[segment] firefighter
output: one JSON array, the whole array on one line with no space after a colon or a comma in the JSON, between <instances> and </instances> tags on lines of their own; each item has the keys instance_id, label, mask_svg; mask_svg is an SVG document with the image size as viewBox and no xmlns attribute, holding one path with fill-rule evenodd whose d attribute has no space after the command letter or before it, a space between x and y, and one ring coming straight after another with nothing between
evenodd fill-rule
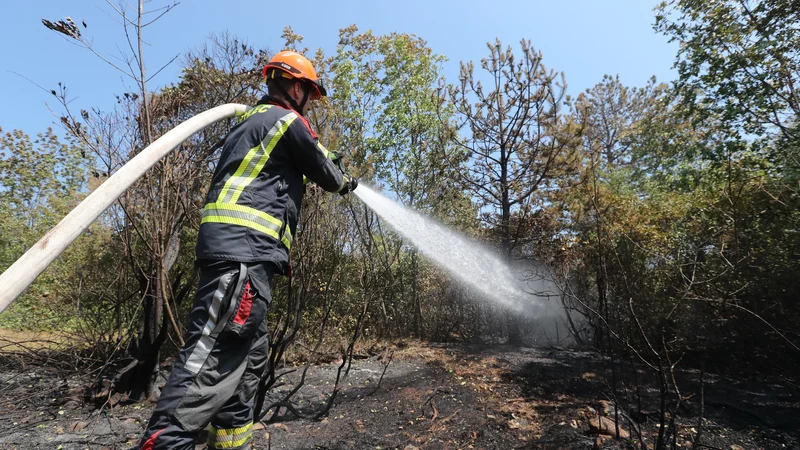
<instances>
[{"instance_id":1,"label":"firefighter","mask_svg":"<svg viewBox=\"0 0 800 450\"><path fill-rule=\"evenodd\" d=\"M321 144L304 116L310 102L327 94L310 61L297 52L283 51L274 56L263 70L269 93L242 116L226 138L206 199L196 249L200 278L185 344L179 354L140 444L140 450L169 449L193 449L199 432L209 425L208 449L242 449L250 446L254 416L253 405L258 383L265 369L268 353L268 334L265 318L270 300L270 280L276 274L286 274L289 269L289 256L306 182L310 180L326 191L344 195L358 187L357 179L344 173L335 161L339 158Z\"/></svg>"}]
</instances>

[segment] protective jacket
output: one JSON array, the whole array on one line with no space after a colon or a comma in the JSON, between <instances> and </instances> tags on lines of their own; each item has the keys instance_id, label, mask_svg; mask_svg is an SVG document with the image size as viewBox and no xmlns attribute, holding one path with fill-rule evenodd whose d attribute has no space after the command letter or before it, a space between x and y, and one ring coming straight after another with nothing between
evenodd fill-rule
<instances>
[{"instance_id":1,"label":"protective jacket","mask_svg":"<svg viewBox=\"0 0 800 450\"><path fill-rule=\"evenodd\" d=\"M304 176L329 192L338 192L343 189L346 179L340 168L329 158L330 152L321 144L305 118L279 100L271 97L264 97L256 105L245 112L226 138L206 199L196 249L197 260L220 260L244 262L273 262L281 274L288 268L289 251L296 228L305 187Z\"/></svg>"}]
</instances>

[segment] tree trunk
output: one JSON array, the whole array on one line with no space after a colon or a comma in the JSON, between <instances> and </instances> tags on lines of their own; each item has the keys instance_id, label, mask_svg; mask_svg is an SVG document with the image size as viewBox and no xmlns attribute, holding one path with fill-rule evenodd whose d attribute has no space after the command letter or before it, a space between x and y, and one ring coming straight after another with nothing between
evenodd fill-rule
<instances>
[{"instance_id":1,"label":"tree trunk","mask_svg":"<svg viewBox=\"0 0 800 450\"><path fill-rule=\"evenodd\" d=\"M180 273L176 275L175 283L169 284L169 272L176 261L179 248L178 232L169 238L167 247L171 247L166 259L154 257L152 260L156 269L151 269L151 274L142 276L140 283L144 296L143 318L135 341L131 344L129 353L135 359L115 376L114 390L118 392L128 393L130 399L138 401L146 399L156 401L160 393L155 385L161 347L168 337L169 329L167 294L165 290L170 284L177 293L174 300L179 304L188 293L195 277L190 277L189 283L179 290L178 285L182 277Z\"/></svg>"},{"instance_id":2,"label":"tree trunk","mask_svg":"<svg viewBox=\"0 0 800 450\"><path fill-rule=\"evenodd\" d=\"M595 329L595 346L601 351L604 349L603 345L605 342L605 334L609 332L608 328L610 325L608 314L607 295L604 265L606 264L602 255L598 259L598 264L596 274L596 284L598 295L599 314L605 320L605 324L598 323Z\"/></svg>"},{"instance_id":3,"label":"tree trunk","mask_svg":"<svg viewBox=\"0 0 800 450\"><path fill-rule=\"evenodd\" d=\"M163 296L159 287L160 283L151 281L148 285L144 303L143 317L137 338L130 343L129 352L134 360L118 372L114 378L114 390L118 392L127 393L130 399L136 401L147 399L153 401L157 400L158 392L155 388L156 370L159 360L159 350L167 338L168 324L164 316Z\"/></svg>"},{"instance_id":4,"label":"tree trunk","mask_svg":"<svg viewBox=\"0 0 800 450\"><path fill-rule=\"evenodd\" d=\"M418 289L418 285L419 267L416 249L411 249L412 273L412 296L414 308L414 329L415 333L418 338L423 338L423 328L422 321L421 304Z\"/></svg>"},{"instance_id":5,"label":"tree trunk","mask_svg":"<svg viewBox=\"0 0 800 450\"><path fill-rule=\"evenodd\" d=\"M512 258L513 244L510 227L511 206L509 196L509 190L505 181L507 178L507 164L502 164L501 171L502 197L501 236L502 248L505 259L510 262ZM508 338L506 342L510 345L519 346L524 344L522 325L520 318L516 316L514 312L510 311L505 311L507 329ZM505 161L504 158L500 161Z\"/></svg>"}]
</instances>

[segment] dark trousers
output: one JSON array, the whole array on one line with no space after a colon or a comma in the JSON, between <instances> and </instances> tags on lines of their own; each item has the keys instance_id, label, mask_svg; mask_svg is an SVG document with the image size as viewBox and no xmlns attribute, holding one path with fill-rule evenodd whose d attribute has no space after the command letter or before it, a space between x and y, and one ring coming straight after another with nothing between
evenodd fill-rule
<instances>
[{"instance_id":1,"label":"dark trousers","mask_svg":"<svg viewBox=\"0 0 800 450\"><path fill-rule=\"evenodd\" d=\"M204 264L201 269L199 284L185 345L179 354L140 444L141 450L173 449L194 449L196 438L206 426L211 425L208 443L210 449L244 449L251 441L254 415L253 402L258 384L266 366L269 336L266 324L267 307L270 301L269 283L274 271L269 264L217 261Z\"/></svg>"}]
</instances>

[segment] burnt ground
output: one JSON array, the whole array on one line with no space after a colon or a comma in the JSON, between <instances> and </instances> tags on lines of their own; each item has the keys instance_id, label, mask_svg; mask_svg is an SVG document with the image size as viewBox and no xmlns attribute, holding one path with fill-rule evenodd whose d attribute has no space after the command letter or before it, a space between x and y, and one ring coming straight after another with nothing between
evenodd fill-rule
<instances>
[{"instance_id":1,"label":"burnt ground","mask_svg":"<svg viewBox=\"0 0 800 450\"><path fill-rule=\"evenodd\" d=\"M598 424L597 414L615 417L607 401L611 393L606 365L595 353L558 349L488 346L416 344L396 351L381 381L386 359L376 355L356 360L331 412L321 420L306 420L285 414L269 425L258 424L254 433L256 449L404 449L563 449L630 448L641 445L636 432L629 439L602 438L589 426L592 419ZM99 408L83 394L87 380L67 376L41 366L23 367L0 357L0 395L0 449L127 449L135 445L151 412L151 404L105 405ZM778 383L761 380L735 380L707 374L705 418L702 429L704 449L800 449L800 387L789 382ZM339 365L330 363L310 367L305 386L297 394L298 406L309 410L325 402ZM640 420L644 444L651 449L657 433L658 390L642 389L642 411L621 411L621 415ZM676 448L689 448L697 429L698 396L682 407ZM683 393L696 390L697 374L683 373ZM632 420L621 419L622 432L631 431ZM277 388L275 397L292 386ZM296 379L299 371L286 376Z\"/></svg>"}]
</instances>

